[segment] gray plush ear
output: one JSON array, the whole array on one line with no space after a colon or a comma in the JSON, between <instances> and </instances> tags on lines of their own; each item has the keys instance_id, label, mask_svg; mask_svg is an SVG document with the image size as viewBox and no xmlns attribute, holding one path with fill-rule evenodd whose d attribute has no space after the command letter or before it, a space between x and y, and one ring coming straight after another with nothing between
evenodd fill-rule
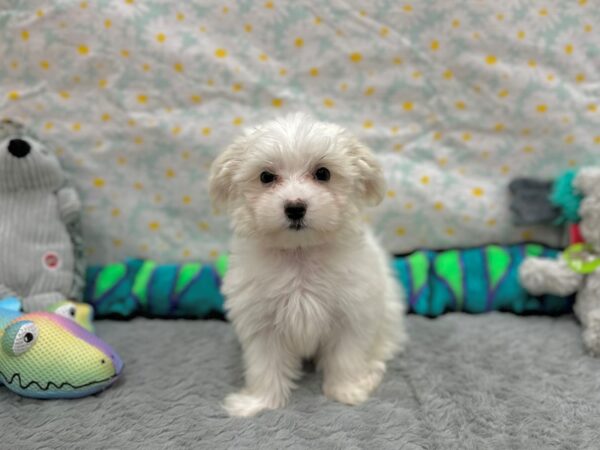
<instances>
[{"instance_id":1,"label":"gray plush ear","mask_svg":"<svg viewBox=\"0 0 600 450\"><path fill-rule=\"evenodd\" d=\"M578 173L574 180L573 185L578 189L585 195L590 195L595 192L600 192L600 167L590 167L588 168L582 168Z\"/></svg>"},{"instance_id":2,"label":"gray plush ear","mask_svg":"<svg viewBox=\"0 0 600 450\"><path fill-rule=\"evenodd\" d=\"M350 155L357 170L359 175L359 194L367 206L375 206L382 202L385 195L386 185L382 167L372 151L366 146L352 137L350 144Z\"/></svg>"},{"instance_id":3,"label":"gray plush ear","mask_svg":"<svg viewBox=\"0 0 600 450\"><path fill-rule=\"evenodd\" d=\"M218 209L227 209L231 200L232 195L234 191L234 185L233 178L234 174L240 165L244 147L241 139L232 144L222 153L215 159L211 166L209 178L209 193L214 207Z\"/></svg>"}]
</instances>

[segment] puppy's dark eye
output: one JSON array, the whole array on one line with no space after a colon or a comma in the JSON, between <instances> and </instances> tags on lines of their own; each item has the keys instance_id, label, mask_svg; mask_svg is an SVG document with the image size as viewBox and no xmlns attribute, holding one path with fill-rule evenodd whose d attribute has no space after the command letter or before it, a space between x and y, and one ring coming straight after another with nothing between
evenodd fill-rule
<instances>
[{"instance_id":1,"label":"puppy's dark eye","mask_svg":"<svg viewBox=\"0 0 600 450\"><path fill-rule=\"evenodd\" d=\"M330 172L327 168L323 167L317 169L314 175L315 179L319 181L329 181L329 180L331 176Z\"/></svg>"},{"instance_id":2,"label":"puppy's dark eye","mask_svg":"<svg viewBox=\"0 0 600 450\"><path fill-rule=\"evenodd\" d=\"M267 171L263 171L260 175L260 181L264 184L269 184L276 180L276 175Z\"/></svg>"}]
</instances>

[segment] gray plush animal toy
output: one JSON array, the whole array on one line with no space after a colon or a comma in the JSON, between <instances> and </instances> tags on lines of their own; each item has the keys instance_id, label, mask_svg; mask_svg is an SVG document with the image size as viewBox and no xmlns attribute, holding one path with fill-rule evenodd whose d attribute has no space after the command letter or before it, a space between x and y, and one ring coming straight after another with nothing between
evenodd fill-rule
<instances>
[{"instance_id":1,"label":"gray plush animal toy","mask_svg":"<svg viewBox=\"0 0 600 450\"><path fill-rule=\"evenodd\" d=\"M519 275L522 285L533 295L550 294L565 296L576 293L574 311L583 328L583 341L587 350L594 355L600 356L600 168L583 168L577 174L573 182L574 187L584 196L579 208L581 234L586 244L578 244L561 253L557 260L534 257L527 258L520 267Z\"/></svg>"},{"instance_id":2,"label":"gray plush animal toy","mask_svg":"<svg viewBox=\"0 0 600 450\"><path fill-rule=\"evenodd\" d=\"M62 300L80 298L83 284L84 263L81 252L80 215L81 205L77 192L67 185L67 180L57 159L42 142L20 124L5 120L0 123L0 298L11 296L21 297L25 311L43 310Z\"/></svg>"}]
</instances>

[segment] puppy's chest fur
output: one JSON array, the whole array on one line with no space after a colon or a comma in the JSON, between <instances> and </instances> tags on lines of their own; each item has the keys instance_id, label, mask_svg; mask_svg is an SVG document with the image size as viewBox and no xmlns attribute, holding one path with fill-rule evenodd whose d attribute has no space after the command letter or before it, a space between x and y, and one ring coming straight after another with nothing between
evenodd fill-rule
<instances>
[{"instance_id":1,"label":"puppy's chest fur","mask_svg":"<svg viewBox=\"0 0 600 450\"><path fill-rule=\"evenodd\" d=\"M353 279L348 276L348 270L336 256L311 252L300 252L282 252L263 259L264 264L254 284L253 295L257 301L256 306L264 309L264 326L273 328L284 340L290 349L307 357L314 355L318 350L319 346L335 328L341 326L344 321L344 304L348 299L347 290Z\"/></svg>"}]
</instances>

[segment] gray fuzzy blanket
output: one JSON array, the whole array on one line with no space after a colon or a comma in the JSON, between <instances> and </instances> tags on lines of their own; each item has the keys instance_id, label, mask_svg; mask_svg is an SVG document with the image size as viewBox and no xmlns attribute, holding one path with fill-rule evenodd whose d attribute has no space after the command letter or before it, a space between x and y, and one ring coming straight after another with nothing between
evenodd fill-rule
<instances>
[{"instance_id":1,"label":"gray fuzzy blanket","mask_svg":"<svg viewBox=\"0 0 600 450\"><path fill-rule=\"evenodd\" d=\"M474 316L452 313L435 320L410 315L408 323L412 341L407 353L392 362L382 385L368 402L356 408L330 402L320 392L320 374L308 371L286 409L266 412L253 419L229 419L219 405L225 395L243 383L239 348L230 324L215 321L165 321L138 319L131 322L97 322L97 333L118 350L126 363L125 374L118 384L98 396L72 401L39 401L21 398L0 387L0 448L287 448L368 449L457 448L471 449L600 448L600 361L583 354L579 327L572 317L518 317L505 313Z\"/></svg>"}]
</instances>

